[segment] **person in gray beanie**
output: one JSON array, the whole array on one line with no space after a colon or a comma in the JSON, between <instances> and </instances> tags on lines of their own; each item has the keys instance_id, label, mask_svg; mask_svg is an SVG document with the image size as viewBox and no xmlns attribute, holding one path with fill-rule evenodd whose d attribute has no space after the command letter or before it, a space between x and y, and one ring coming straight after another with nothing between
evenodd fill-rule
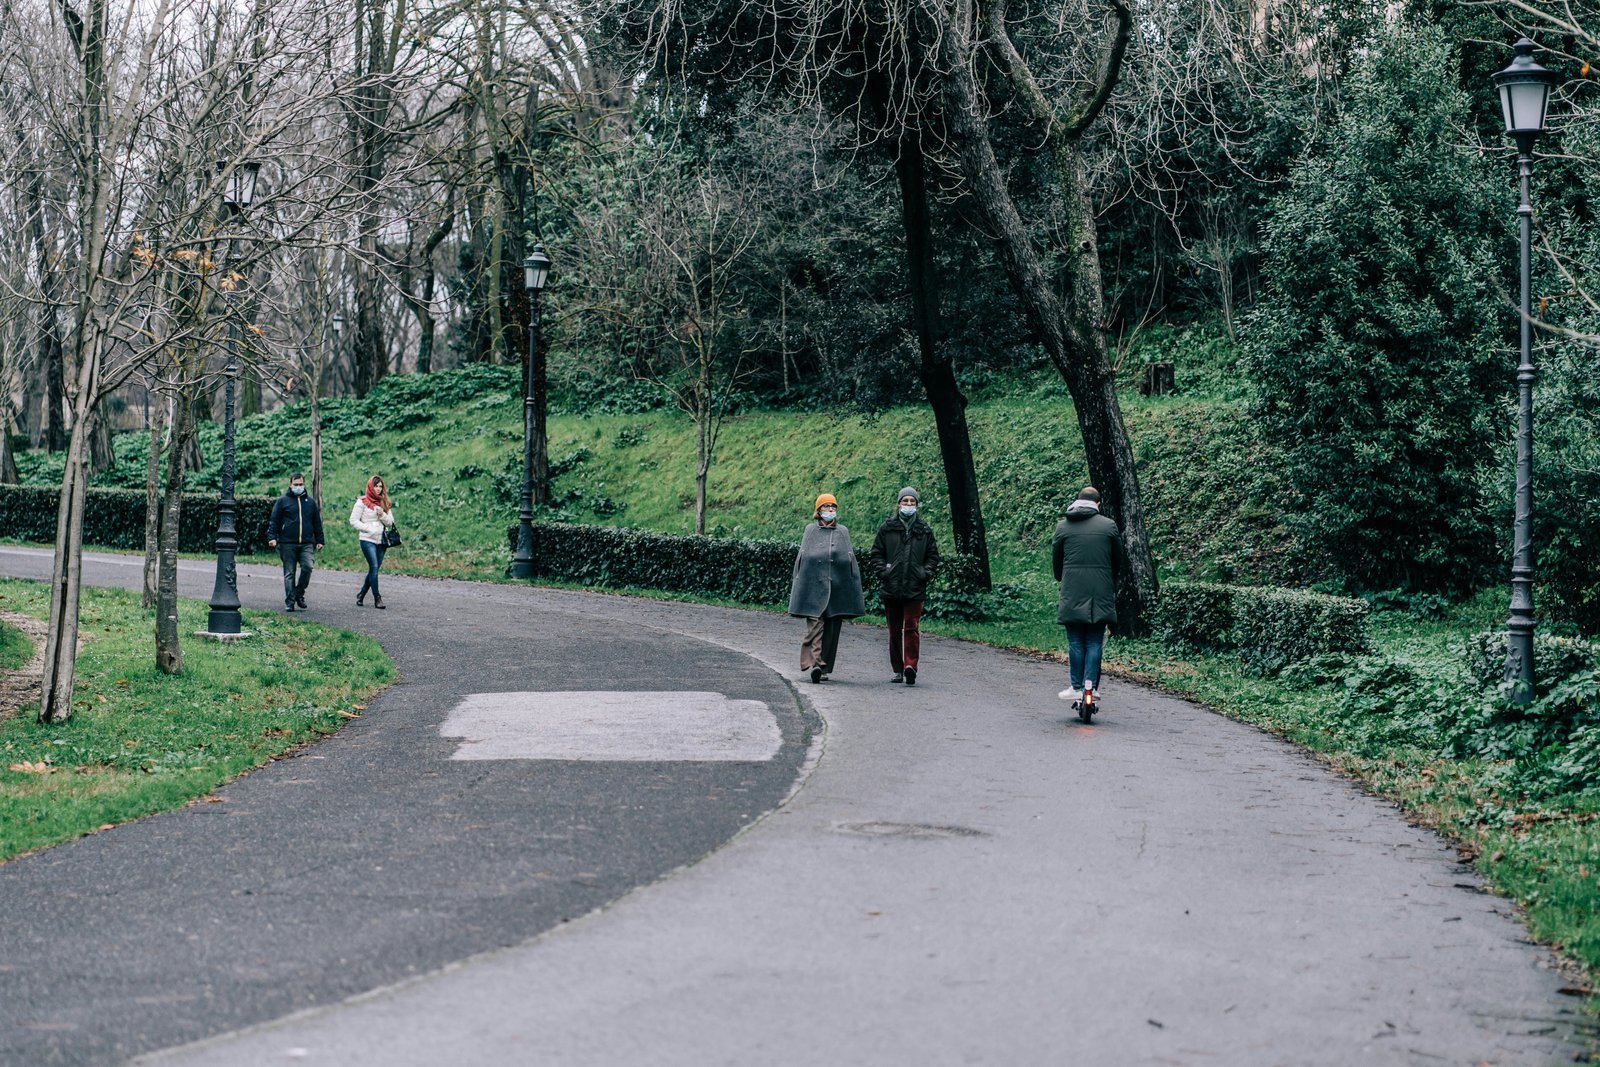
<instances>
[{"instance_id":1,"label":"person in gray beanie","mask_svg":"<svg viewBox=\"0 0 1600 1067\"><path fill-rule=\"evenodd\" d=\"M878 528L869 558L880 577L882 599L889 631L889 654L893 676L890 681L915 686L920 658L920 625L927 588L939 568L939 554L933 529L920 515L920 495L914 487L906 486L899 491L896 512Z\"/></svg>"}]
</instances>

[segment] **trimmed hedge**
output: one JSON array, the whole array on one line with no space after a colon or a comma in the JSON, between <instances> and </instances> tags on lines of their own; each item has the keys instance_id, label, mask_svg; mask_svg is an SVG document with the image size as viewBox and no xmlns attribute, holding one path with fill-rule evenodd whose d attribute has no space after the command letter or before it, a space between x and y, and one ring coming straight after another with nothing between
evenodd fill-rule
<instances>
[{"instance_id":1,"label":"trimmed hedge","mask_svg":"<svg viewBox=\"0 0 1600 1067\"><path fill-rule=\"evenodd\" d=\"M534 523L534 569L537 576L587 585L646 588L672 592L690 592L754 603L787 602L797 546L780 541L667 535L633 528L538 522ZM508 541L514 552L518 527L508 529Z\"/></svg>"},{"instance_id":2,"label":"trimmed hedge","mask_svg":"<svg viewBox=\"0 0 1600 1067\"><path fill-rule=\"evenodd\" d=\"M1169 580L1162 584L1155 614L1156 632L1173 645L1204 651L1234 652L1254 670L1272 674L1290 664L1320 655L1360 653L1372 648L1367 623L1370 606L1363 600L1325 595L1304 590Z\"/></svg>"},{"instance_id":3,"label":"trimmed hedge","mask_svg":"<svg viewBox=\"0 0 1600 1067\"><path fill-rule=\"evenodd\" d=\"M670 535L633 528L542 522L534 522L534 571L537 576L587 585L642 588L716 596L753 604L787 605L798 544L783 541ZM1003 608L1012 596L1007 590L981 591L975 586L979 571L971 557L951 553L941 557L940 573L925 602L925 614L932 618L970 620L984 618ZM877 575L862 566L863 589L869 600L878 592ZM507 528L507 542L514 553L518 527ZM871 545L857 545L857 558L864 558Z\"/></svg>"},{"instance_id":4,"label":"trimmed hedge","mask_svg":"<svg viewBox=\"0 0 1600 1067\"><path fill-rule=\"evenodd\" d=\"M91 488L87 491L82 540L87 545L132 550L144 549L145 494L142 490ZM36 543L54 544L60 491L57 487L0 485L0 536ZM217 496L210 494L185 493L178 548L184 552L205 553L215 549L217 523ZM243 496L236 498L237 553L246 554L266 551L265 532L276 496Z\"/></svg>"}]
</instances>

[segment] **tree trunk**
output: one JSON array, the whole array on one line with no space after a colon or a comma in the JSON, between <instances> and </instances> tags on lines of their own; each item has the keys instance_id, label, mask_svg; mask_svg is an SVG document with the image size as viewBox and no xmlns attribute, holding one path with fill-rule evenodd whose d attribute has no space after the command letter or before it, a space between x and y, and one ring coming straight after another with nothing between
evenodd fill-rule
<instances>
[{"instance_id":1,"label":"tree trunk","mask_svg":"<svg viewBox=\"0 0 1600 1067\"><path fill-rule=\"evenodd\" d=\"M52 575L50 614L38 718L41 723L63 723L71 717L81 590L82 530L88 478L87 461L102 368L99 333L88 319L81 331L81 361L73 395L73 429L69 439L58 503L58 517Z\"/></svg>"},{"instance_id":2,"label":"tree trunk","mask_svg":"<svg viewBox=\"0 0 1600 1067\"><path fill-rule=\"evenodd\" d=\"M45 439L47 451L60 452L66 445L69 431L65 424L64 347L55 324L55 311L47 305L42 314L48 324L44 327L41 338L41 351L46 370L45 411Z\"/></svg>"},{"instance_id":3,"label":"tree trunk","mask_svg":"<svg viewBox=\"0 0 1600 1067\"><path fill-rule=\"evenodd\" d=\"M311 493L319 508L322 506L322 450L319 395L318 383L313 379L310 395L311 452Z\"/></svg>"},{"instance_id":4,"label":"tree trunk","mask_svg":"<svg viewBox=\"0 0 1600 1067\"><path fill-rule=\"evenodd\" d=\"M93 429L90 438L90 476L98 474L113 467L116 461L109 421L102 405L97 405L92 419Z\"/></svg>"},{"instance_id":5,"label":"tree trunk","mask_svg":"<svg viewBox=\"0 0 1600 1067\"><path fill-rule=\"evenodd\" d=\"M1081 157L1073 145L1070 160L1061 162L1062 148L1056 144L1062 195L1072 242L1063 269L1069 281L1070 309L1060 299L1011 196L990 139L987 117L971 65L967 29L951 22L937 1L922 5L932 25L929 36L938 58L949 134L974 201L988 229L1012 287L1026 309L1029 320L1071 394L1085 450L1089 479L1102 493L1104 510L1118 521L1130 556L1130 573L1119 589L1119 630L1141 633L1145 606L1156 593L1156 575L1144 521L1133 454L1120 411L1100 313L1100 277L1093 214L1081 171Z\"/></svg>"},{"instance_id":6,"label":"tree trunk","mask_svg":"<svg viewBox=\"0 0 1600 1067\"><path fill-rule=\"evenodd\" d=\"M178 549L186 465L181 461L186 439L194 434L191 406L179 400L178 421L174 426L172 444L169 450L159 539L155 625L157 669L166 674L178 674L182 667L182 656L178 622Z\"/></svg>"},{"instance_id":7,"label":"tree trunk","mask_svg":"<svg viewBox=\"0 0 1600 1067\"><path fill-rule=\"evenodd\" d=\"M935 420L945 475L956 550L976 558L982 588L988 589L992 582L982 510L965 411L967 400L958 387L949 355L939 355L940 314L938 280L926 189L924 152L920 136L913 131L901 140L895 164L901 192L912 317L921 355L920 374Z\"/></svg>"},{"instance_id":8,"label":"tree trunk","mask_svg":"<svg viewBox=\"0 0 1600 1067\"><path fill-rule=\"evenodd\" d=\"M11 424L9 418L0 418L0 484L18 484L19 476L15 463L11 439Z\"/></svg>"},{"instance_id":9,"label":"tree trunk","mask_svg":"<svg viewBox=\"0 0 1600 1067\"><path fill-rule=\"evenodd\" d=\"M702 409L695 413L697 445L695 526L695 534L701 536L705 535L707 503L707 487L710 458L710 451L708 447L710 412L705 409L702 401Z\"/></svg>"},{"instance_id":10,"label":"tree trunk","mask_svg":"<svg viewBox=\"0 0 1600 1067\"><path fill-rule=\"evenodd\" d=\"M157 573L162 504L160 488L162 437L166 426L167 396L160 392L160 399L154 408L153 416L149 421L149 446L147 454L146 489L142 607L148 610L157 604Z\"/></svg>"},{"instance_id":11,"label":"tree trunk","mask_svg":"<svg viewBox=\"0 0 1600 1067\"><path fill-rule=\"evenodd\" d=\"M431 312L436 283L436 270L430 259L423 268L422 294L419 300L412 301L419 321L419 338L416 371L421 374L431 373L432 369L432 355L435 344L436 323Z\"/></svg>"}]
</instances>

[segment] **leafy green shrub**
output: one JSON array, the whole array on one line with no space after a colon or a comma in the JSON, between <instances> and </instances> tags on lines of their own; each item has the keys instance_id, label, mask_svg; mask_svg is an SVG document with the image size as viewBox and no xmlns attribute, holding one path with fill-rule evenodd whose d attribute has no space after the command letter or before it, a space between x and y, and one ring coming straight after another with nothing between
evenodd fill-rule
<instances>
[{"instance_id":1,"label":"leafy green shrub","mask_svg":"<svg viewBox=\"0 0 1600 1067\"><path fill-rule=\"evenodd\" d=\"M1540 690L1545 693L1576 673L1595 668L1600 651L1592 641L1536 632L1534 636L1534 675ZM1484 688L1493 688L1503 683L1506 661L1508 632L1504 630L1479 632L1467 638L1463 652L1465 662L1472 677Z\"/></svg>"},{"instance_id":2,"label":"leafy green shrub","mask_svg":"<svg viewBox=\"0 0 1600 1067\"><path fill-rule=\"evenodd\" d=\"M1234 587L1219 583L1169 580L1162 583L1155 613L1155 629L1165 643L1179 650L1208 651L1225 651L1233 648L1233 619L1232 596Z\"/></svg>"},{"instance_id":3,"label":"leafy green shrub","mask_svg":"<svg viewBox=\"0 0 1600 1067\"><path fill-rule=\"evenodd\" d=\"M1493 714L1493 697L1476 688L1459 665L1425 655L1413 657L1401 653L1351 656L1341 679L1348 695L1331 712L1359 753L1371 756L1382 755L1401 745L1457 755L1468 755L1478 748Z\"/></svg>"},{"instance_id":4,"label":"leafy green shrub","mask_svg":"<svg viewBox=\"0 0 1600 1067\"><path fill-rule=\"evenodd\" d=\"M1369 609L1365 601L1300 590L1260 586L1234 586L1217 583L1168 580L1162 586L1155 613L1155 629L1165 642L1181 649L1236 652L1249 667L1264 674L1276 673L1291 664L1327 654L1356 654L1369 650L1371 643L1366 627Z\"/></svg>"},{"instance_id":5,"label":"leafy green shrub","mask_svg":"<svg viewBox=\"0 0 1600 1067\"><path fill-rule=\"evenodd\" d=\"M1274 673L1290 663L1328 652L1360 653L1372 645L1366 628L1369 609L1364 601L1301 590L1266 587L1234 587L1232 639L1243 661L1263 674Z\"/></svg>"},{"instance_id":6,"label":"leafy green shrub","mask_svg":"<svg viewBox=\"0 0 1600 1067\"><path fill-rule=\"evenodd\" d=\"M142 550L144 546L145 493L141 490L90 488L87 492L82 538L85 544L112 548ZM54 543L59 489L51 487L0 485L0 528L9 537L28 542ZM184 494L183 516L180 525L179 551L204 553L214 550L217 526L217 498L211 494ZM243 496L236 498L235 516L239 554L265 551L265 532L276 497Z\"/></svg>"},{"instance_id":7,"label":"leafy green shrub","mask_svg":"<svg viewBox=\"0 0 1600 1067\"><path fill-rule=\"evenodd\" d=\"M924 614L930 618L957 621L979 621L1013 617L1025 598L1021 589L1013 584L997 583L987 590L982 587L982 568L977 557L963 553L948 553L940 557L940 569L935 581L928 591L924 606Z\"/></svg>"},{"instance_id":8,"label":"leafy green shrub","mask_svg":"<svg viewBox=\"0 0 1600 1067\"><path fill-rule=\"evenodd\" d=\"M1494 281L1505 260L1500 247L1511 215L1504 207L1504 181L1480 154L1460 147L1469 103L1461 90L1433 75L1455 67L1452 46L1436 29L1401 23L1382 48L1368 52L1345 83L1345 103L1333 132L1296 169L1290 188L1276 199L1267 234L1266 286L1245 332L1262 434L1275 446L1293 496L1286 523L1304 546L1362 588L1457 591L1474 586L1496 558L1496 514L1483 477L1508 429L1500 413L1507 388L1502 340L1515 335Z\"/></svg>"}]
</instances>

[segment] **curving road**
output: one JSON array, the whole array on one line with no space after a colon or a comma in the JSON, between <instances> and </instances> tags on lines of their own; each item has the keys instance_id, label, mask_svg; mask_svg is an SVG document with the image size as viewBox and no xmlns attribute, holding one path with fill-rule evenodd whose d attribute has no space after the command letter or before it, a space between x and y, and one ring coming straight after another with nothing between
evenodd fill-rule
<instances>
[{"instance_id":1,"label":"curving road","mask_svg":"<svg viewBox=\"0 0 1600 1067\"><path fill-rule=\"evenodd\" d=\"M1094 1064L1544 1064L1572 1058L1587 1035L1545 954L1441 841L1280 741L1180 700L1115 682L1093 727L1067 719L1058 667L978 646L930 639L919 687L888 686L880 630L847 628L834 681L791 688L800 628L776 615L515 587L386 578L386 613L335 603L351 576L318 573L311 617L377 635L406 676L339 736L226 787L226 800L139 822L0 867L0 1063L102 1063L144 1053L155 1064ZM138 571L117 557L93 557L91 581L131 585ZM274 604L276 574L244 567L245 603ZM18 575L48 566L44 553L0 548L0 570ZM186 595L208 595L210 570L186 566Z\"/></svg>"}]
</instances>

